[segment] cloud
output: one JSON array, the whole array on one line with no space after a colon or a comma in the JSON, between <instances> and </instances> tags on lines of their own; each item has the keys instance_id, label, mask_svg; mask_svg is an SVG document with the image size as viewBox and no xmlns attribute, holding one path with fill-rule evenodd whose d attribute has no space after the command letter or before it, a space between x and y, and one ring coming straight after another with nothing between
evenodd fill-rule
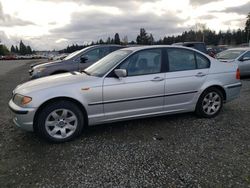
<instances>
[{"instance_id":1,"label":"cloud","mask_svg":"<svg viewBox=\"0 0 250 188\"><path fill-rule=\"evenodd\" d=\"M135 40L140 28L145 28L148 33L152 33L156 40L165 36L180 34L184 31L191 29L197 23L206 24L209 28L217 31L219 30L236 29L244 25L246 14L250 5L250 0L230 1L232 0L179 0L175 1L171 0L128 0L124 1L112 0L20 0L15 3L15 0L8 0L1 2L4 6L5 14L0 3L0 27L8 36L6 40L16 38L22 39L35 49L61 49L74 43L82 44L87 42L96 41L100 39L106 40L108 36L112 38L117 31L122 39L126 35L129 41Z\"/></svg>"},{"instance_id":2,"label":"cloud","mask_svg":"<svg viewBox=\"0 0 250 188\"><path fill-rule=\"evenodd\" d=\"M74 41L80 40L81 42L86 41L91 41L96 40L101 38L105 39L109 36L112 37L117 32L122 36L128 36L129 40L135 40L140 28L146 28L147 32L152 33L156 36L163 36L167 33L171 34L175 34L181 32L184 28L178 26L177 22L180 23L186 21L181 19L170 14L164 14L163 16L151 15L150 17L146 14L135 14L130 16L122 15L118 15L114 16L103 13L97 13L89 12L87 13L79 12L72 15L70 24L63 27L51 30L51 34L56 35L69 40Z\"/></svg>"},{"instance_id":3,"label":"cloud","mask_svg":"<svg viewBox=\"0 0 250 188\"><path fill-rule=\"evenodd\" d=\"M0 26L5 27L21 26L34 25L34 23L31 23L33 22L23 20L4 13L3 10L1 2L0 3Z\"/></svg>"},{"instance_id":4,"label":"cloud","mask_svg":"<svg viewBox=\"0 0 250 188\"><path fill-rule=\"evenodd\" d=\"M212 2L221 1L223 0L190 0L190 4L195 5L201 5L211 3Z\"/></svg>"},{"instance_id":5,"label":"cloud","mask_svg":"<svg viewBox=\"0 0 250 188\"><path fill-rule=\"evenodd\" d=\"M247 3L241 6L235 7L231 7L226 9L225 12L231 12L241 14L245 14L246 16L249 12L250 14L250 2Z\"/></svg>"}]
</instances>

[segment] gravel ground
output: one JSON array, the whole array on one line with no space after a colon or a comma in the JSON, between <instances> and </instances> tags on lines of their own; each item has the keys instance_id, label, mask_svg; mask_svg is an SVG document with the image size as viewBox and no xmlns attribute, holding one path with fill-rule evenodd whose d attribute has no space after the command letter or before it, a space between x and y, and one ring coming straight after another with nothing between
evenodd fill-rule
<instances>
[{"instance_id":1,"label":"gravel ground","mask_svg":"<svg viewBox=\"0 0 250 188\"><path fill-rule=\"evenodd\" d=\"M98 126L89 128L81 137L71 142L62 144L49 144L40 140L32 133L24 132L14 127L7 105L10 98L12 90L18 84L28 80L27 71L31 62L22 62L22 65L15 67L6 74L0 76L0 90L1 94L0 107L0 187L250 187L250 85L250 79L243 80L243 86L240 98L225 105L220 115L213 119L199 119L192 113L143 119Z\"/></svg>"},{"instance_id":2,"label":"gravel ground","mask_svg":"<svg viewBox=\"0 0 250 188\"><path fill-rule=\"evenodd\" d=\"M28 63L32 63L31 64L35 62L37 62L37 60L33 61L35 60L24 60L26 61L20 60L0 60L0 76L6 75L6 73L7 73L13 69L20 67ZM45 62L48 60L43 59L45 60L39 60L39 62Z\"/></svg>"}]
</instances>

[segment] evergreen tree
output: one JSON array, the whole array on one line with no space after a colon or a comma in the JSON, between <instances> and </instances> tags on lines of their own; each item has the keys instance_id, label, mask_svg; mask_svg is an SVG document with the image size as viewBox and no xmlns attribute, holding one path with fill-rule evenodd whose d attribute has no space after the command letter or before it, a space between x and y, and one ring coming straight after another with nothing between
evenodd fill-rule
<instances>
[{"instance_id":1,"label":"evergreen tree","mask_svg":"<svg viewBox=\"0 0 250 188\"><path fill-rule=\"evenodd\" d=\"M101 38L99 41L99 44L104 44L104 42Z\"/></svg>"},{"instance_id":2,"label":"evergreen tree","mask_svg":"<svg viewBox=\"0 0 250 188\"><path fill-rule=\"evenodd\" d=\"M11 53L16 53L16 50L14 46L12 44L11 49Z\"/></svg>"},{"instance_id":3,"label":"evergreen tree","mask_svg":"<svg viewBox=\"0 0 250 188\"><path fill-rule=\"evenodd\" d=\"M247 32L250 28L250 13L249 11L247 18L247 20L245 24L245 31Z\"/></svg>"},{"instance_id":4,"label":"evergreen tree","mask_svg":"<svg viewBox=\"0 0 250 188\"><path fill-rule=\"evenodd\" d=\"M26 47L22 41L21 39L19 46L20 54L23 55L27 54L27 50Z\"/></svg>"},{"instance_id":5,"label":"evergreen tree","mask_svg":"<svg viewBox=\"0 0 250 188\"><path fill-rule=\"evenodd\" d=\"M145 45L149 44L149 38L148 34L147 34L145 29L143 28L140 29L140 34L138 35L136 40L138 45L139 44Z\"/></svg>"},{"instance_id":6,"label":"evergreen tree","mask_svg":"<svg viewBox=\"0 0 250 188\"><path fill-rule=\"evenodd\" d=\"M109 36L106 41L106 44L111 44L111 38Z\"/></svg>"},{"instance_id":7,"label":"evergreen tree","mask_svg":"<svg viewBox=\"0 0 250 188\"><path fill-rule=\"evenodd\" d=\"M149 44L152 45L154 44L154 39L152 34L150 34L148 41Z\"/></svg>"},{"instance_id":8,"label":"evergreen tree","mask_svg":"<svg viewBox=\"0 0 250 188\"><path fill-rule=\"evenodd\" d=\"M14 52L19 53L18 47L16 45L15 50L16 51Z\"/></svg>"},{"instance_id":9,"label":"evergreen tree","mask_svg":"<svg viewBox=\"0 0 250 188\"><path fill-rule=\"evenodd\" d=\"M245 29L247 36L247 42L249 42L250 40L250 36L249 38L250 32L250 13L249 11L247 18L247 20L245 24Z\"/></svg>"},{"instance_id":10,"label":"evergreen tree","mask_svg":"<svg viewBox=\"0 0 250 188\"><path fill-rule=\"evenodd\" d=\"M114 43L116 44L120 44L121 42L120 43L120 38L118 33L116 33L114 37Z\"/></svg>"},{"instance_id":11,"label":"evergreen tree","mask_svg":"<svg viewBox=\"0 0 250 188\"><path fill-rule=\"evenodd\" d=\"M30 46L27 46L26 51L27 54L32 54L32 50Z\"/></svg>"}]
</instances>

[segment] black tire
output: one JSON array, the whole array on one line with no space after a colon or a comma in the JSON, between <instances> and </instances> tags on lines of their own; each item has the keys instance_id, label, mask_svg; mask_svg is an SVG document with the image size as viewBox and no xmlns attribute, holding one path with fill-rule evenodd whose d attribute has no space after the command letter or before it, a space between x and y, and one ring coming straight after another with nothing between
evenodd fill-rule
<instances>
[{"instance_id":1,"label":"black tire","mask_svg":"<svg viewBox=\"0 0 250 188\"><path fill-rule=\"evenodd\" d=\"M82 133L84 125L84 116L82 112L76 104L72 102L65 100L60 100L56 101L46 105L40 112L37 117L37 119L35 122L34 129L38 136L47 141L55 143L61 143L72 140L73 139L77 137ZM74 113L74 114L77 119L77 125L74 127L76 127L73 133L69 136L65 138L61 138L59 139L51 136L48 132L45 124L46 120L50 114L56 110L61 110L59 109L64 109Z\"/></svg>"},{"instance_id":2,"label":"black tire","mask_svg":"<svg viewBox=\"0 0 250 188\"><path fill-rule=\"evenodd\" d=\"M199 98L199 99L196 106L196 111L195 109L196 114L200 117L207 118L212 118L218 115L220 112L223 106L223 95L221 91L219 89L215 88L209 88L203 92ZM205 102L203 102L206 96L207 96L211 93L215 93L219 96L220 100L220 105L216 111L215 113L211 114L206 113L206 112L203 108L203 103Z\"/></svg>"}]
</instances>

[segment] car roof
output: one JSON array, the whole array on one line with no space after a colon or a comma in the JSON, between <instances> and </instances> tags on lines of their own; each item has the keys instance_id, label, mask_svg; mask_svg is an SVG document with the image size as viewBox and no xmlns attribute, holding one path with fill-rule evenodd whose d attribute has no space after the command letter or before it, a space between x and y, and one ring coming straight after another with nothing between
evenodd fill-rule
<instances>
[{"instance_id":1,"label":"car roof","mask_svg":"<svg viewBox=\"0 0 250 188\"><path fill-rule=\"evenodd\" d=\"M177 45L190 44L206 44L204 42L200 42L194 41L196 42L181 42L171 44L173 45Z\"/></svg>"},{"instance_id":2,"label":"car roof","mask_svg":"<svg viewBox=\"0 0 250 188\"><path fill-rule=\"evenodd\" d=\"M237 48L231 48L227 50L243 50L241 51L245 50L243 51L249 51L250 49L250 47L241 47Z\"/></svg>"},{"instance_id":3,"label":"car roof","mask_svg":"<svg viewBox=\"0 0 250 188\"><path fill-rule=\"evenodd\" d=\"M122 45L114 44L99 44L97 45L92 45L87 47L122 47Z\"/></svg>"},{"instance_id":4,"label":"car roof","mask_svg":"<svg viewBox=\"0 0 250 188\"><path fill-rule=\"evenodd\" d=\"M187 49L199 52L199 53L203 53L202 52L193 48L183 46L173 45L149 45L147 46L140 46L130 47L122 49L123 50L139 51L139 50L157 48L178 48Z\"/></svg>"}]
</instances>

